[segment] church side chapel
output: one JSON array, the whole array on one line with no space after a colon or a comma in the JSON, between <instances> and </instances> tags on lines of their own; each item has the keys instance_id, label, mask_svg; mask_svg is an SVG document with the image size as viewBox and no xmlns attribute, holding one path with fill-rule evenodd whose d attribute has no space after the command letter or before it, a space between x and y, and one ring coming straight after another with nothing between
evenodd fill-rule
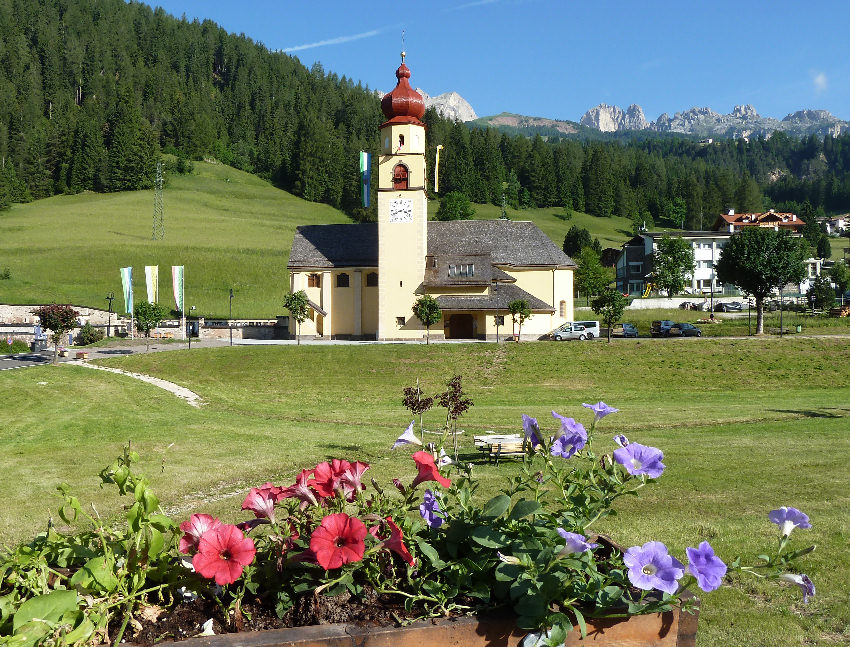
<instances>
[{"instance_id":1,"label":"church side chapel","mask_svg":"<svg viewBox=\"0 0 850 647\"><path fill-rule=\"evenodd\" d=\"M413 303L422 294L434 295L443 313L442 321L432 327L431 336L453 339L494 339L507 335L512 331L508 303L518 299L526 300L533 314L522 326L523 339L536 339L573 318L573 263L533 222L496 220L428 221L426 183L424 100L409 84L410 72L403 52L395 89L383 97L381 107L387 120L380 126L381 152L378 163L377 223L300 226L296 229L288 265L291 291L305 290L310 303L310 317L302 326L302 334L336 338L392 340L423 339L426 330L412 312Z\"/></svg>"}]
</instances>

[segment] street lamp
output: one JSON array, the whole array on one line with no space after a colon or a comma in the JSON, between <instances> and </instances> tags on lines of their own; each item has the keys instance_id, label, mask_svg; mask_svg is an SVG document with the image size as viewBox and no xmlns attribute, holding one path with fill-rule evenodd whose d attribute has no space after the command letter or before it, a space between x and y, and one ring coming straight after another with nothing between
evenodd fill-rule
<instances>
[{"instance_id":1,"label":"street lamp","mask_svg":"<svg viewBox=\"0 0 850 647\"><path fill-rule=\"evenodd\" d=\"M232 310L233 290L234 289L230 288L229 293L229 298L230 308L229 319L228 324L229 322L230 342L230 346L234 345L233 344L232 323Z\"/></svg>"},{"instance_id":2,"label":"street lamp","mask_svg":"<svg viewBox=\"0 0 850 647\"><path fill-rule=\"evenodd\" d=\"M114 292L110 291L105 298L108 302L108 317L107 332L106 334L107 338L110 337L111 324L112 304L114 297Z\"/></svg>"}]
</instances>

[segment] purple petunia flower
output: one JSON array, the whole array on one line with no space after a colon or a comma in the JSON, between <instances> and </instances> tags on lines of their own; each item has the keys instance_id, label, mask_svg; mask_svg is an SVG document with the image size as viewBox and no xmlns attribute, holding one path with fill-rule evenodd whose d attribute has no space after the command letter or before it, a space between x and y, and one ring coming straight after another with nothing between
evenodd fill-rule
<instances>
[{"instance_id":1,"label":"purple petunia flower","mask_svg":"<svg viewBox=\"0 0 850 647\"><path fill-rule=\"evenodd\" d=\"M656 478L662 474L665 468L664 464L661 461L663 455L662 451L656 448L647 446L637 443L631 443L625 447L618 449L613 452L614 459L623 466L632 475L641 475L645 474L651 478Z\"/></svg>"},{"instance_id":2,"label":"purple petunia flower","mask_svg":"<svg viewBox=\"0 0 850 647\"><path fill-rule=\"evenodd\" d=\"M445 519L442 512L439 507L437 499L429 488L424 492L423 502L419 508L421 516L426 522L429 527L435 529L441 526Z\"/></svg>"},{"instance_id":3,"label":"purple petunia flower","mask_svg":"<svg viewBox=\"0 0 850 647\"><path fill-rule=\"evenodd\" d=\"M525 438L530 441L533 447L538 447L541 443L539 433L539 426L536 418L533 418L522 413L523 427Z\"/></svg>"},{"instance_id":4,"label":"purple petunia flower","mask_svg":"<svg viewBox=\"0 0 850 647\"><path fill-rule=\"evenodd\" d=\"M807 575L785 574L780 575L780 579L790 582L801 588L804 596L803 602L808 605L809 597L815 597L815 587L813 583Z\"/></svg>"},{"instance_id":5,"label":"purple petunia flower","mask_svg":"<svg viewBox=\"0 0 850 647\"><path fill-rule=\"evenodd\" d=\"M806 529L811 527L808 516L795 508L782 506L784 507L771 511L768 516L770 521L780 526L782 536L786 537L790 535L794 528L798 527Z\"/></svg>"},{"instance_id":6,"label":"purple petunia flower","mask_svg":"<svg viewBox=\"0 0 850 647\"><path fill-rule=\"evenodd\" d=\"M562 528L558 528L557 531L566 542L565 547L560 551L559 556L564 556L569 554L585 552L598 547L599 543L589 543L586 537L580 534L566 531Z\"/></svg>"},{"instance_id":7,"label":"purple petunia flower","mask_svg":"<svg viewBox=\"0 0 850 647\"><path fill-rule=\"evenodd\" d=\"M674 594L678 588L678 581L684 574L684 565L669 554L667 548L662 542L652 541L640 546L630 547L623 556L624 562L628 568L628 578L635 587L645 590L657 589L670 594Z\"/></svg>"},{"instance_id":8,"label":"purple petunia flower","mask_svg":"<svg viewBox=\"0 0 850 647\"><path fill-rule=\"evenodd\" d=\"M614 441L617 445L621 447L625 447L629 445L629 441L627 437L622 434L618 434L613 437Z\"/></svg>"},{"instance_id":9,"label":"purple petunia flower","mask_svg":"<svg viewBox=\"0 0 850 647\"><path fill-rule=\"evenodd\" d=\"M416 445L421 446L422 442L418 439L413 431L414 421L412 421L399 438L395 442L392 447L393 450L406 445Z\"/></svg>"},{"instance_id":10,"label":"purple petunia flower","mask_svg":"<svg viewBox=\"0 0 850 647\"><path fill-rule=\"evenodd\" d=\"M597 402L599 403L593 404L582 403L583 407L593 410L595 414L595 422L612 413L618 412L619 410L608 405L601 401Z\"/></svg>"},{"instance_id":11,"label":"purple petunia flower","mask_svg":"<svg viewBox=\"0 0 850 647\"><path fill-rule=\"evenodd\" d=\"M583 425L577 422L572 418L564 417L552 410L552 416L561 421L560 435L554 442L550 450L551 455L565 458L569 458L584 447L587 441L587 433Z\"/></svg>"},{"instance_id":12,"label":"purple petunia flower","mask_svg":"<svg viewBox=\"0 0 850 647\"><path fill-rule=\"evenodd\" d=\"M698 548L687 547L686 552L689 563L688 571L696 577L699 587L706 592L713 591L719 587L727 571L727 567L724 562L717 557L708 542L702 541Z\"/></svg>"}]
</instances>

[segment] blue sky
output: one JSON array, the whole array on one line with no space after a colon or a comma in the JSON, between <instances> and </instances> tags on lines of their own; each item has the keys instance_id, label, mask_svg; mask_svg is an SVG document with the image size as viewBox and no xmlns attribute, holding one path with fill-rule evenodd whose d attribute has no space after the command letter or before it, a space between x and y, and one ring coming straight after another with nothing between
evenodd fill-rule
<instances>
[{"instance_id":1,"label":"blue sky","mask_svg":"<svg viewBox=\"0 0 850 647\"><path fill-rule=\"evenodd\" d=\"M737 104L751 103L761 115L779 118L803 108L824 109L850 121L850 5L844 0L801 2L773 1L575 2L565 0L353 1L253 0L163 0L151 3L178 17L212 19L230 32L243 33L271 49L287 51L308 67L319 61L325 69L361 82L373 89L388 91L394 87L403 31L413 85L432 95L457 90L481 116L507 112L577 121L587 109L603 102L625 108L633 102L642 106L648 119L702 105L727 114Z\"/></svg>"}]
</instances>

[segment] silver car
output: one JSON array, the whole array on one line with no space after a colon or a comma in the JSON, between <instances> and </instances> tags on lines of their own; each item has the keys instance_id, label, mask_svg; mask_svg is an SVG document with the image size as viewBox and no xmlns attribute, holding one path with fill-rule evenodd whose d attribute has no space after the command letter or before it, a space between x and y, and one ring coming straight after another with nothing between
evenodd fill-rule
<instances>
[{"instance_id":1,"label":"silver car","mask_svg":"<svg viewBox=\"0 0 850 647\"><path fill-rule=\"evenodd\" d=\"M559 341L573 339L585 340L588 338L585 326L577 324L566 324L553 332L552 335L553 340Z\"/></svg>"}]
</instances>

